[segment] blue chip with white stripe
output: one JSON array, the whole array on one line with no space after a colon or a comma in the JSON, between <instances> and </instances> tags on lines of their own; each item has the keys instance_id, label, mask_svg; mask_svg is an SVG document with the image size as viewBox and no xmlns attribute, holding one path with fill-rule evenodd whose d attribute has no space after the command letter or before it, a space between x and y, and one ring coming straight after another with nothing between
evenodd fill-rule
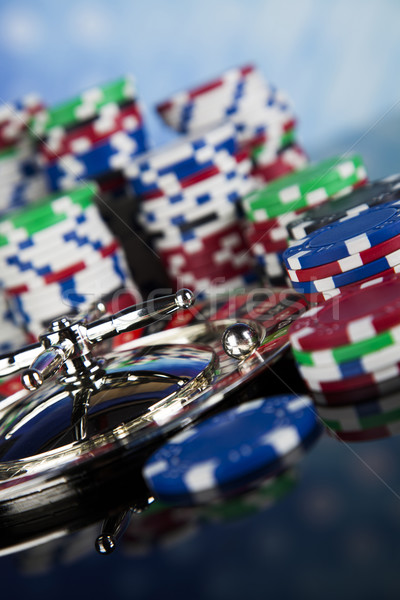
<instances>
[{"instance_id":1,"label":"blue chip with white stripe","mask_svg":"<svg viewBox=\"0 0 400 600\"><path fill-rule=\"evenodd\" d=\"M347 257L365 250L390 239L400 233L400 200L382 206L378 206L345 220L339 221L318 230L286 250L282 256L288 269L297 270L314 267Z\"/></svg>"},{"instance_id":2,"label":"blue chip with white stripe","mask_svg":"<svg viewBox=\"0 0 400 600\"><path fill-rule=\"evenodd\" d=\"M147 460L143 472L144 478L155 496L164 501L179 504L194 504L208 501L225 493L232 494L257 484L260 479L276 474L297 462L305 450L317 437L320 430L316 414L311 400L308 396L281 395L268 398L260 398L243 404L212 417L196 426L177 434Z\"/></svg>"}]
</instances>

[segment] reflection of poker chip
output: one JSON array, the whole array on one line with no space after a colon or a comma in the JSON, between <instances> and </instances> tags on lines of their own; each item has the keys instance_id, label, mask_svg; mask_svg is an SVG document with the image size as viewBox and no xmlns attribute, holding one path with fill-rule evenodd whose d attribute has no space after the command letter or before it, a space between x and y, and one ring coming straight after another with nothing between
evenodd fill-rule
<instances>
[{"instance_id":1,"label":"reflection of poker chip","mask_svg":"<svg viewBox=\"0 0 400 600\"><path fill-rule=\"evenodd\" d=\"M319 407L318 412L327 427L333 431L342 439L350 440L353 437L355 441L358 439L375 439L375 437L386 437L392 434L397 434L400 430L400 394L396 393L388 396L384 396L377 400L351 405L340 407Z\"/></svg>"},{"instance_id":2,"label":"reflection of poker chip","mask_svg":"<svg viewBox=\"0 0 400 600\"><path fill-rule=\"evenodd\" d=\"M297 475L293 469L289 469L274 477L269 478L254 489L250 491L231 498L222 499L202 506L198 508L199 514L202 521L209 522L230 522L253 515L268 509L275 505L288 494L292 492L297 483Z\"/></svg>"},{"instance_id":3,"label":"reflection of poker chip","mask_svg":"<svg viewBox=\"0 0 400 600\"><path fill-rule=\"evenodd\" d=\"M254 485L260 478L277 473L291 464L291 455L301 448L306 447L315 437L318 425L312 403L308 397L278 396L254 400L219 414L175 436L163 446L146 462L143 472L147 483L155 495L162 500L175 503L192 504L201 503L221 494Z\"/></svg>"},{"instance_id":4,"label":"reflection of poker chip","mask_svg":"<svg viewBox=\"0 0 400 600\"><path fill-rule=\"evenodd\" d=\"M349 378L336 382L319 382L318 386L321 391L311 391L315 403L319 405L328 405L335 406L350 405L360 402L366 402L378 400L383 396L392 393L400 389L400 365L398 364L388 369L388 373L385 373L386 379L381 380L379 371L372 374L366 374L353 378Z\"/></svg>"}]
</instances>

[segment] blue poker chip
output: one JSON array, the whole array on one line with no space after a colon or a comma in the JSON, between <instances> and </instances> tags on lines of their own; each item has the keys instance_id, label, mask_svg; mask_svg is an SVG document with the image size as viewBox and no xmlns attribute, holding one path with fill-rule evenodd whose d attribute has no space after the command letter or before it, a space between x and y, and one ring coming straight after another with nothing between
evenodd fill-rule
<instances>
[{"instance_id":1,"label":"blue poker chip","mask_svg":"<svg viewBox=\"0 0 400 600\"><path fill-rule=\"evenodd\" d=\"M280 395L268 398L260 398L240 405L217 415L175 436L149 458L144 466L143 475L154 495L163 501L179 504L194 504L208 501L225 493L234 493L257 484L261 479L279 472L296 462L303 451L315 440L319 433L319 423L311 400L308 396Z\"/></svg>"},{"instance_id":2,"label":"blue poker chip","mask_svg":"<svg viewBox=\"0 0 400 600\"><path fill-rule=\"evenodd\" d=\"M393 257L393 262L390 256L384 257L345 272L318 280L302 282L297 282L291 281L291 284L295 290L301 293L310 294L322 292L327 292L331 290L356 283L365 279L379 274L399 264L400 259L398 256L398 251L392 253Z\"/></svg>"},{"instance_id":3,"label":"blue poker chip","mask_svg":"<svg viewBox=\"0 0 400 600\"><path fill-rule=\"evenodd\" d=\"M297 244L290 247L283 254L284 261L288 269L299 270L305 268L311 268L350 256L372 247L400 234L400 200L385 205L372 208L358 215L343 221L336 222L313 233Z\"/></svg>"},{"instance_id":4,"label":"blue poker chip","mask_svg":"<svg viewBox=\"0 0 400 600\"><path fill-rule=\"evenodd\" d=\"M147 138L145 128L139 128L132 132L120 132L111 136L107 142L96 145L86 152L70 156L65 156L47 166L46 171L51 189L55 191L69 187L74 183L89 178L97 177L111 171L119 171L124 167L127 161L128 157L134 156L147 150ZM119 154L123 160L117 160Z\"/></svg>"},{"instance_id":5,"label":"blue poker chip","mask_svg":"<svg viewBox=\"0 0 400 600\"><path fill-rule=\"evenodd\" d=\"M214 151L208 160L199 160L194 154L194 156L159 169L155 169L146 161L141 162L137 165L139 170L138 176L134 177L129 177L129 170L125 171L132 187L137 195L143 195L158 190L160 186L160 181L165 177L173 175L179 180L192 176L203 170L214 166L218 163L217 154L225 151L228 155L233 155L237 149L235 138L233 137L217 145L214 149Z\"/></svg>"}]
</instances>

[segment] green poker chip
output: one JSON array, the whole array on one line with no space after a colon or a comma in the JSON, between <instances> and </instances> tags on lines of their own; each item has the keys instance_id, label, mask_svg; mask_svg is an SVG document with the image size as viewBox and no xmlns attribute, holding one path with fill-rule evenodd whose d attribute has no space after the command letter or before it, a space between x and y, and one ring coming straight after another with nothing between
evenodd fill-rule
<instances>
[{"instance_id":1,"label":"green poker chip","mask_svg":"<svg viewBox=\"0 0 400 600\"><path fill-rule=\"evenodd\" d=\"M303 351L292 348L293 355L298 363L305 366L320 367L334 365L339 365L346 362L362 358L368 354L388 348L393 345L398 345L400 342L400 326L388 330L373 337L349 344L326 350L317 351L311 352Z\"/></svg>"},{"instance_id":2,"label":"green poker chip","mask_svg":"<svg viewBox=\"0 0 400 600\"><path fill-rule=\"evenodd\" d=\"M97 191L97 185L91 182L66 193L55 193L39 201L9 215L0 219L0 247L8 245L23 237L29 237L54 225L71 217L68 208L79 206L83 211L93 204L93 199Z\"/></svg>"},{"instance_id":3,"label":"green poker chip","mask_svg":"<svg viewBox=\"0 0 400 600\"><path fill-rule=\"evenodd\" d=\"M255 191L246 196L243 201L244 212L250 221L262 221L276 217L287 212L320 204L330 198L335 198L348 193L358 184L366 179L366 170L361 156L356 155L346 158L334 157L282 177L270 183L260 190Z\"/></svg>"},{"instance_id":4,"label":"green poker chip","mask_svg":"<svg viewBox=\"0 0 400 600\"><path fill-rule=\"evenodd\" d=\"M31 129L35 135L40 136L48 133L52 128L59 127L70 127L77 123L83 122L95 117L98 110L105 105L111 103L115 103L120 104L129 100L135 99L136 93L133 77L127 76L101 86L94 87L87 90L80 95L68 101L42 111L32 120Z\"/></svg>"}]
</instances>

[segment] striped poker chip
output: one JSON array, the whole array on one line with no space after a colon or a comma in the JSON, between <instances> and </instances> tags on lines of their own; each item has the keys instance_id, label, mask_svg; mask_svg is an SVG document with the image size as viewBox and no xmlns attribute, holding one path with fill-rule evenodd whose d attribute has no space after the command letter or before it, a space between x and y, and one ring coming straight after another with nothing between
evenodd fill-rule
<instances>
[{"instance_id":1,"label":"striped poker chip","mask_svg":"<svg viewBox=\"0 0 400 600\"><path fill-rule=\"evenodd\" d=\"M220 151L217 162L188 176L180 178L175 173L170 173L165 176L158 179L157 186L159 187L154 186L152 190L141 194L143 201L148 202L167 198L171 204L188 194L198 196L211 193L215 191L237 175L247 175L251 169L251 162L246 154L241 153L236 155L232 155L225 151ZM136 193L134 186L132 190Z\"/></svg>"},{"instance_id":2,"label":"striped poker chip","mask_svg":"<svg viewBox=\"0 0 400 600\"><path fill-rule=\"evenodd\" d=\"M332 364L321 366L307 366L299 364L297 366L300 373L314 391L320 382L337 381L343 379L360 376L366 373L372 373L376 371L388 369L397 364L399 356L400 344L396 343L374 352L369 353L357 359L341 363Z\"/></svg>"},{"instance_id":3,"label":"striped poker chip","mask_svg":"<svg viewBox=\"0 0 400 600\"><path fill-rule=\"evenodd\" d=\"M342 198L335 200L329 200L325 203L315 208L309 210L306 214L301 217L295 218L288 226L288 230L292 239L297 240L303 239L313 232L332 223L361 213L374 206L398 200L400 199L400 175L396 174L386 178L368 183Z\"/></svg>"},{"instance_id":4,"label":"striped poker chip","mask_svg":"<svg viewBox=\"0 0 400 600\"><path fill-rule=\"evenodd\" d=\"M14 273L28 271L32 269L39 268L47 264L58 264L60 257L63 261L63 255L76 256L81 247L92 246L94 250L99 250L113 242L113 236L99 216L96 207L92 206L83 213L74 218L63 221L49 229L29 237L21 238L17 244L9 244L0 248L0 264L5 276Z\"/></svg>"},{"instance_id":5,"label":"striped poker chip","mask_svg":"<svg viewBox=\"0 0 400 600\"><path fill-rule=\"evenodd\" d=\"M291 278L293 288L300 292L309 294L327 291L337 287L341 288L380 274L388 269L399 268L400 258L400 247L393 252L379 259L365 264L360 267L335 275L321 279L315 279L308 281L296 282L295 279L296 270Z\"/></svg>"},{"instance_id":6,"label":"striped poker chip","mask_svg":"<svg viewBox=\"0 0 400 600\"><path fill-rule=\"evenodd\" d=\"M75 189L66 194L54 194L43 199L22 210L17 211L0 219L0 247L5 246L11 243L16 243L39 232L47 229L54 224L67 219L80 213L93 203L93 199L96 193L97 189L95 184L91 182Z\"/></svg>"},{"instance_id":7,"label":"striped poker chip","mask_svg":"<svg viewBox=\"0 0 400 600\"><path fill-rule=\"evenodd\" d=\"M323 305L310 309L293 324L290 333L291 343L294 348L301 351L311 351L326 350L372 338L381 333L400 324L400 279L396 277L388 277L382 281L378 278L374 284L364 288L344 291L338 298L333 298Z\"/></svg>"},{"instance_id":8,"label":"striped poker chip","mask_svg":"<svg viewBox=\"0 0 400 600\"><path fill-rule=\"evenodd\" d=\"M360 358L372 352L378 351L400 343L400 326L387 330L371 338L354 343L336 347L329 350L323 350L312 352L299 351L293 348L293 353L296 360L300 365L320 367L338 364Z\"/></svg>"},{"instance_id":9,"label":"striped poker chip","mask_svg":"<svg viewBox=\"0 0 400 600\"><path fill-rule=\"evenodd\" d=\"M282 396L260 398L240 405L210 418L196 426L183 431L171 439L148 459L143 470L144 479L156 497L164 501L180 504L198 504L220 492L233 492L242 488L253 486L262 478L276 474L290 466L297 451L312 444L315 440L319 430L317 418L311 400L308 396Z\"/></svg>"},{"instance_id":10,"label":"striped poker chip","mask_svg":"<svg viewBox=\"0 0 400 600\"><path fill-rule=\"evenodd\" d=\"M139 214L138 219L149 233L161 233L166 232L167 235L172 235L177 228L181 231L195 228L197 222L201 223L203 219L210 221L212 219L211 215L216 215L216 218L220 217L225 220L230 216L236 218L239 213L238 202L242 196L240 187L236 192L227 196L222 195L202 204L197 206L191 210L183 211L171 216L165 216L165 219L159 218L157 222L149 221ZM243 192L253 184L243 178L241 182L241 188Z\"/></svg>"},{"instance_id":11,"label":"striped poker chip","mask_svg":"<svg viewBox=\"0 0 400 600\"><path fill-rule=\"evenodd\" d=\"M278 152L289 146L296 143L296 125L295 121L287 120L283 126L283 131L275 130L277 131L270 131L271 135L267 138L263 140L257 145L252 147L251 151L251 155L256 166L268 165L273 162Z\"/></svg>"},{"instance_id":12,"label":"striped poker chip","mask_svg":"<svg viewBox=\"0 0 400 600\"><path fill-rule=\"evenodd\" d=\"M233 203L239 201L253 186L253 182L245 175L238 174L229 179L227 179L215 189L210 188L210 192L197 195L184 194L175 202L170 202L167 200L160 200L145 202L140 206L140 217L143 222L148 224L167 223L169 220L186 218L189 212L203 207L207 207L224 200L226 203Z\"/></svg>"},{"instance_id":13,"label":"striped poker chip","mask_svg":"<svg viewBox=\"0 0 400 600\"><path fill-rule=\"evenodd\" d=\"M252 252L256 258L257 262L264 270L267 276L271 278L283 278L285 275L285 271L282 265L281 254L277 252L270 252L266 253L263 248L256 244L252 248Z\"/></svg>"},{"instance_id":14,"label":"striped poker chip","mask_svg":"<svg viewBox=\"0 0 400 600\"><path fill-rule=\"evenodd\" d=\"M87 152L65 155L58 160L47 166L46 173L51 189L56 190L73 188L84 179L89 179L110 171L118 171L123 169L130 161L133 155L146 151L147 147L147 139L144 129L140 128L132 132L118 132L108 137L107 141L97 144Z\"/></svg>"},{"instance_id":15,"label":"striped poker chip","mask_svg":"<svg viewBox=\"0 0 400 600\"><path fill-rule=\"evenodd\" d=\"M106 246L100 246L96 244L87 243L85 246L81 246L78 252L72 253L68 250L63 252L56 263L52 261L48 261L35 266L31 263L14 262L14 272L10 273L4 273L0 276L0 280L3 288L10 294L18 294L33 290L52 283L67 279L73 276L77 273L94 265L103 259L113 254L119 247L119 243L115 240Z\"/></svg>"},{"instance_id":16,"label":"striped poker chip","mask_svg":"<svg viewBox=\"0 0 400 600\"><path fill-rule=\"evenodd\" d=\"M400 201L387 204L371 208L367 211L343 221L337 222L318 230L289 248L285 251L284 260L287 268L293 270L299 270L303 268L311 268L347 257L362 252L367 249L386 241L400 234Z\"/></svg>"},{"instance_id":17,"label":"striped poker chip","mask_svg":"<svg viewBox=\"0 0 400 600\"><path fill-rule=\"evenodd\" d=\"M210 256L208 262L203 265L178 264L177 260L172 264L167 262L168 272L172 277L183 279L193 278L199 280L206 278L210 280L217 278L231 279L239 275L243 275L250 269L254 267L254 260L249 252L244 252L237 254L233 254L223 263L218 263L214 257Z\"/></svg>"},{"instance_id":18,"label":"striped poker chip","mask_svg":"<svg viewBox=\"0 0 400 600\"><path fill-rule=\"evenodd\" d=\"M361 156L355 155L346 159L335 157L310 166L280 178L260 190L254 192L244 199L243 203L245 212L249 220L256 221L264 220L292 210L297 210L304 207L310 207L324 202L330 198L347 193L352 190L352 187L366 180L366 172Z\"/></svg>"},{"instance_id":19,"label":"striped poker chip","mask_svg":"<svg viewBox=\"0 0 400 600\"><path fill-rule=\"evenodd\" d=\"M61 157L67 154L79 154L84 153L92 149L94 145L105 140L110 136L120 131L132 132L143 127L143 118L141 108L137 102L133 101L120 107L117 103L106 104L100 108L94 120L83 124L80 127L69 130L62 127L54 127L49 133L45 142L39 142L38 149L42 163L46 165L57 160Z\"/></svg>"},{"instance_id":20,"label":"striped poker chip","mask_svg":"<svg viewBox=\"0 0 400 600\"><path fill-rule=\"evenodd\" d=\"M371 401L358 404L340 407L318 407L318 412L327 427L338 432L345 432L360 431L378 428L394 422L400 422L400 398L399 394L395 393L379 399L375 401Z\"/></svg>"},{"instance_id":21,"label":"striped poker chip","mask_svg":"<svg viewBox=\"0 0 400 600\"><path fill-rule=\"evenodd\" d=\"M343 273L350 272L362 266L373 262L379 259L390 256L400 248L400 234L386 241L366 249L360 253L356 253L342 259L307 269L295 270L288 270L288 275L293 282L311 281L325 278Z\"/></svg>"},{"instance_id":22,"label":"striped poker chip","mask_svg":"<svg viewBox=\"0 0 400 600\"><path fill-rule=\"evenodd\" d=\"M132 76L126 76L101 86L93 87L88 89L78 96L67 101L38 113L31 124L32 131L34 135L39 136L48 135L51 130L56 127L63 127L68 128L80 123L87 121L95 117L100 109L104 106L111 103L116 103L121 104L125 102L131 101L136 98L136 91L134 82Z\"/></svg>"},{"instance_id":23,"label":"striped poker chip","mask_svg":"<svg viewBox=\"0 0 400 600\"><path fill-rule=\"evenodd\" d=\"M231 154L235 153L235 128L228 122L200 135L181 138L159 148L154 149L131 162L125 169L125 174L134 186L138 185L137 193L142 194L148 190L149 186L156 183L158 179L172 172L181 178L201 169L214 164L219 151L225 150Z\"/></svg>"},{"instance_id":24,"label":"striped poker chip","mask_svg":"<svg viewBox=\"0 0 400 600\"><path fill-rule=\"evenodd\" d=\"M229 265L229 263L236 264L240 264L245 260L252 256L247 247L240 243L240 237L232 235L225 238L226 244L222 243L219 247L202 252L193 254L186 253L183 248L173 252L169 251L164 252L160 252L160 257L167 266L171 273L176 273L188 271L192 269L205 269L212 266L218 266ZM234 245L227 243L231 240L234 241Z\"/></svg>"},{"instance_id":25,"label":"striped poker chip","mask_svg":"<svg viewBox=\"0 0 400 600\"><path fill-rule=\"evenodd\" d=\"M252 171L252 176L256 178L261 184L269 182L299 170L305 168L309 161L306 153L301 146L297 144L293 144L284 148L278 152L273 160L271 160L269 164L257 165Z\"/></svg>"},{"instance_id":26,"label":"striped poker chip","mask_svg":"<svg viewBox=\"0 0 400 600\"><path fill-rule=\"evenodd\" d=\"M237 221L220 228L216 233L212 233L202 238L198 237L183 244L175 245L167 249L159 248L160 254L166 260L172 260L175 255L182 256L190 263L195 264L198 257L201 265L207 260L207 256L211 253L216 254L216 260L218 260L216 253L222 252L221 260L223 257L224 252L239 252L246 248L240 222Z\"/></svg>"},{"instance_id":27,"label":"striped poker chip","mask_svg":"<svg viewBox=\"0 0 400 600\"><path fill-rule=\"evenodd\" d=\"M253 65L247 65L230 69L226 71L220 76L208 82L195 87L187 91L180 91L166 100L157 104L156 108L158 113L161 115L171 110L173 107L185 105L187 102L214 92L225 91L227 86L231 85L235 86L237 82L241 82L243 79L256 72L256 67Z\"/></svg>"}]
</instances>

